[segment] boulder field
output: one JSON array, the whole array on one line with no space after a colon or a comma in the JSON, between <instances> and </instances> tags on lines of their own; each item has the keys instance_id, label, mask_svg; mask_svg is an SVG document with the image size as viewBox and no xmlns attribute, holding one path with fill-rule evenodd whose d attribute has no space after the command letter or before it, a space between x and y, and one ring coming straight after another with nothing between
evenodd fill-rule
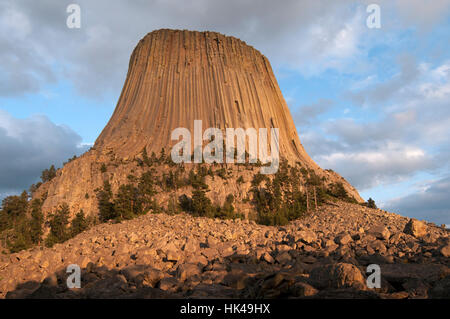
<instances>
[{"instance_id":1,"label":"boulder field","mask_svg":"<svg viewBox=\"0 0 450 319\"><path fill-rule=\"evenodd\" d=\"M246 220L225 220L194 217L183 213L178 215L150 214L118 224L100 224L66 242L50 248L38 248L0 257L0 297L5 298L395 298L450 298L450 246L449 231L442 227L359 205L340 202L334 205L323 206L311 215L282 227L265 226ZM72 263L81 267L81 288L67 288L67 268ZM378 264L381 272L381 288L367 287L367 265Z\"/></svg>"}]
</instances>

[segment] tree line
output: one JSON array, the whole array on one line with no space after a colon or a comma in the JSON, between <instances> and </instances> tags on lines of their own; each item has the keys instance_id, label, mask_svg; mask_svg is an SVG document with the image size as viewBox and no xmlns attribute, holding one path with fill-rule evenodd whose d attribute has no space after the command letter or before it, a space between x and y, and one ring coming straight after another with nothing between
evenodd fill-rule
<instances>
[{"instance_id":1,"label":"tree line","mask_svg":"<svg viewBox=\"0 0 450 319\"><path fill-rule=\"evenodd\" d=\"M38 245L43 245L50 247L57 243L61 243L88 229L93 222L91 219L87 218L82 210L69 222L70 214L69 206L63 202L58 209L47 217L47 222L44 222L44 215L42 211L43 199L30 199L28 194L25 190L20 196L8 196L2 202L2 208L0 211L0 232L2 236L1 240L3 241L10 252L17 252ZM49 226L49 234L44 238L44 227Z\"/></svg>"},{"instance_id":2,"label":"tree line","mask_svg":"<svg viewBox=\"0 0 450 319\"><path fill-rule=\"evenodd\" d=\"M99 213L97 217L87 217L81 209L70 221L70 210L67 204L63 203L44 220L42 205L46 198L46 193L41 199L33 198L25 191L20 195L9 196L4 199L0 211L0 238L10 252L16 252L37 245L44 245L49 247L67 240L86 230L97 223L110 221L119 222L137 217L150 212L156 213L163 212L174 214L184 211L195 216L229 219L244 218L234 207L235 199L231 193L227 195L222 205L214 204L207 195L209 188L206 182L206 177L228 179L231 175L231 171L222 165L210 165L196 164L187 173L184 165L173 163L163 149L158 157L153 151L149 157L144 147L140 158L136 159L137 163L144 171L139 177L129 174L127 183L119 186L117 192L113 193L109 180L105 179L102 187L95 190ZM256 172L251 181L251 190L244 202L249 202L254 206L256 213L256 222L267 225L284 225L311 212L328 201L341 200L356 203L340 182L327 184L324 177L319 177L313 170L304 168L300 165L291 166L286 160L281 160L278 172L271 177ZM31 195L43 183L50 181L57 176L57 170L53 165L48 169L44 170L41 175L41 182L29 188ZM159 190L170 194L167 207L160 207L155 199ZM176 198L174 192L184 187L192 187L192 196L184 194ZM159 165L169 165L170 170L157 174ZM376 208L375 202L370 198L364 206ZM235 180L239 185L245 182L242 175ZM260 166L261 163L253 164L234 164L239 166ZM100 169L102 173L107 173L107 167L104 163ZM48 234L44 237L44 229L49 229ZM75 156L67 162L75 160Z\"/></svg>"}]
</instances>

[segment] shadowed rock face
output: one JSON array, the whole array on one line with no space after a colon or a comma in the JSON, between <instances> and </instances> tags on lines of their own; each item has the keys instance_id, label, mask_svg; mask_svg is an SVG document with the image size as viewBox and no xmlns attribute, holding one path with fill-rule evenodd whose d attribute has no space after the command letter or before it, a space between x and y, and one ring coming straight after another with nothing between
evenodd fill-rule
<instances>
[{"instance_id":1,"label":"shadowed rock face","mask_svg":"<svg viewBox=\"0 0 450 319\"><path fill-rule=\"evenodd\" d=\"M141 40L132 53L127 77L115 111L109 122L95 143L97 149L112 149L120 157L132 156L140 153L145 145L149 152L153 151L158 154L163 147L167 149L177 141L171 142L171 132L178 127L188 128L193 135L194 129L194 120L203 120L203 130L210 127L223 128L267 128L276 127L280 129L280 155L293 163L299 161L309 168L318 168L302 147L291 116L273 73L268 59L259 52L241 40L213 32L201 32L170 30L158 30L148 34Z\"/></svg>"},{"instance_id":2,"label":"shadowed rock face","mask_svg":"<svg viewBox=\"0 0 450 319\"><path fill-rule=\"evenodd\" d=\"M116 108L110 120L89 152L65 165L53 180L41 186L33 197L40 197L47 193L43 208L43 212L50 212L63 202L68 203L73 214L82 209L89 214L97 213L97 204L94 190L101 187L104 179L109 179L114 193L121 184L127 183L127 176L132 173L138 176L139 170L135 160L146 146L149 156L153 151L158 155L163 147L169 154L171 147L179 141L171 141L171 133L175 128L185 127L194 135L194 120L202 120L203 130L210 127L219 128L223 131L227 128L267 128L269 132L271 127L279 128L279 146L280 156L292 164L299 163L304 167L312 170L320 177L329 182L342 182L348 194L359 202L363 201L356 190L336 173L323 170L308 156L300 142L291 115L277 83L268 60L259 52L238 39L213 32L203 32L172 30L159 30L147 34L138 44L131 55L127 77ZM246 178L247 182L238 187L233 183L208 186L218 192L216 199L220 202L231 192L238 199L248 192L251 180ZM105 173L101 168L103 163L108 167Z\"/></svg>"}]
</instances>

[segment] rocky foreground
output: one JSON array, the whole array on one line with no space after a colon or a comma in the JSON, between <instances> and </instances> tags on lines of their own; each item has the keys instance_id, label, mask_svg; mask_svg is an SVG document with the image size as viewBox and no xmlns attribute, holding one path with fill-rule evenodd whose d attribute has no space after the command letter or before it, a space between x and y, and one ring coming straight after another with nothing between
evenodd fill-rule
<instances>
[{"instance_id":1,"label":"rocky foreground","mask_svg":"<svg viewBox=\"0 0 450 319\"><path fill-rule=\"evenodd\" d=\"M286 298L450 298L450 245L449 232L443 228L402 217L398 215L347 203L323 207L313 215L283 227L262 226L248 221L195 218L185 214L171 216L164 214L148 215L119 224L101 224L62 244L50 248L40 248L0 257L0 297L7 298ZM82 268L80 289L68 289L66 267L75 263ZM368 264L378 264L381 268L381 288L369 289L366 282Z\"/></svg>"}]
</instances>

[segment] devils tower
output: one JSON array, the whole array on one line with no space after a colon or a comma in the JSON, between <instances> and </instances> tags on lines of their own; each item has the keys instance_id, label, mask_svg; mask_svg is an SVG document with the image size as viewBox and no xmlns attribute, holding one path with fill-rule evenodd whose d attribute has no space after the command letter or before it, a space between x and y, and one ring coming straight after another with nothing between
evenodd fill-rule
<instances>
[{"instance_id":1,"label":"devils tower","mask_svg":"<svg viewBox=\"0 0 450 319\"><path fill-rule=\"evenodd\" d=\"M42 174L44 183L34 187L33 200L28 204L26 192L10 201L8 211L2 208L0 217L17 215L17 207L26 207L32 218L14 219L10 228L1 232L0 253L0 298L76 298L80 299L111 298L189 298L178 305L189 305L189 300L202 298L291 299L299 306L297 298L353 298L388 299L449 298L450 276L449 258L450 248L449 232L445 228L386 212L363 202L356 190L337 173L320 168L308 155L299 140L296 128L268 61L261 53L238 39L211 32L159 30L146 34L133 51L126 80L114 113L92 148L80 157L71 160L55 173L54 168ZM178 127L193 131L197 120L201 120L204 128L215 128L219 133L229 128L258 129L279 128L279 168L270 175L259 172L265 163L175 162L170 154L174 144L171 133ZM188 313L166 303L163 310L168 314L206 314L194 311ZM253 312L266 303L255 303L253 307L230 313ZM10 253L3 250L4 242Z\"/></svg>"},{"instance_id":2,"label":"devils tower","mask_svg":"<svg viewBox=\"0 0 450 319\"><path fill-rule=\"evenodd\" d=\"M115 111L109 122L95 143L97 149L111 148L120 156L136 155L145 145L149 151L159 152L163 147L167 148L171 143L170 134L176 127L185 127L192 131L194 120L201 119L204 127L230 128L265 128L276 127L280 128L280 152L287 159L301 162L310 167L316 167L301 145L292 119L272 71L269 61L262 54L239 39L212 32L202 32L162 30L150 33L141 40L132 53L127 77Z\"/></svg>"},{"instance_id":3,"label":"devils tower","mask_svg":"<svg viewBox=\"0 0 450 319\"><path fill-rule=\"evenodd\" d=\"M45 184L36 192L36 196L47 195L42 209L48 213L63 202L68 203L72 211L84 210L92 214L98 210L94 191L102 186L105 179L109 180L114 191L127 180L129 174L136 171L136 161L144 151L159 154L163 148L168 152L175 142L171 140L171 132L180 126L194 131L194 120L203 120L203 127L224 128L279 128L279 150L281 158L310 170L329 183L339 181L350 196L357 201L362 201L357 191L340 176L329 170L322 170L308 155L301 144L290 112L280 90L268 59L258 51L239 39L214 32L202 32L163 29L151 32L141 39L131 55L127 77L115 110L110 120L97 139L93 148L82 156L64 166L53 180ZM239 190L234 183L215 191L227 193L231 189L239 199L239 193L248 192L250 183L246 182Z\"/></svg>"}]
</instances>

